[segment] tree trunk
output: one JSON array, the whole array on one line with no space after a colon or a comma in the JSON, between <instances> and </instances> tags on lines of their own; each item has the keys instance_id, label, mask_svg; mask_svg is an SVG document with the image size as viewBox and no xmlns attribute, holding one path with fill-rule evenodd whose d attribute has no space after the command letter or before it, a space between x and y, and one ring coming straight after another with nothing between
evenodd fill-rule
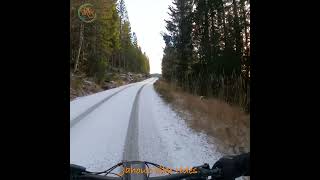
<instances>
[{"instance_id":1,"label":"tree trunk","mask_svg":"<svg viewBox=\"0 0 320 180\"><path fill-rule=\"evenodd\" d=\"M245 2L245 0L241 0L240 3L241 3L242 15L242 20L244 24L244 28L245 44L246 49L245 52L245 56L249 56L249 55L248 51L249 53L248 40L247 25L246 17Z\"/></svg>"},{"instance_id":2,"label":"tree trunk","mask_svg":"<svg viewBox=\"0 0 320 180\"><path fill-rule=\"evenodd\" d=\"M215 59L216 55L216 44L217 40L215 38L215 24L214 20L215 18L215 14L213 9L211 9L211 44L210 42L211 46L211 58L214 59Z\"/></svg>"},{"instance_id":3,"label":"tree trunk","mask_svg":"<svg viewBox=\"0 0 320 180\"><path fill-rule=\"evenodd\" d=\"M209 14L208 16L209 11L206 3L205 17L203 18L205 18L204 33L204 42L205 54L206 58L205 56L205 61L208 63L210 60L211 54L211 50L210 45L211 47L209 40L210 35L209 34Z\"/></svg>"},{"instance_id":4,"label":"tree trunk","mask_svg":"<svg viewBox=\"0 0 320 180\"><path fill-rule=\"evenodd\" d=\"M237 5L235 0L233 0L233 6L234 22L234 31L236 47L236 54L240 56L242 55L242 49L241 32L239 20L238 9Z\"/></svg>"},{"instance_id":5,"label":"tree trunk","mask_svg":"<svg viewBox=\"0 0 320 180\"><path fill-rule=\"evenodd\" d=\"M80 24L80 28L79 43L79 47L77 56L76 61L74 67L74 71L75 73L78 69L79 61L82 48L83 41L84 39L83 34L84 28L84 24L82 23Z\"/></svg>"},{"instance_id":6,"label":"tree trunk","mask_svg":"<svg viewBox=\"0 0 320 180\"><path fill-rule=\"evenodd\" d=\"M222 20L223 24L224 38L225 45L224 49L225 51L228 45L227 42L228 44L227 39L227 32L226 21L225 12L225 8L223 4L221 4L222 8L222 14L223 22Z\"/></svg>"}]
</instances>

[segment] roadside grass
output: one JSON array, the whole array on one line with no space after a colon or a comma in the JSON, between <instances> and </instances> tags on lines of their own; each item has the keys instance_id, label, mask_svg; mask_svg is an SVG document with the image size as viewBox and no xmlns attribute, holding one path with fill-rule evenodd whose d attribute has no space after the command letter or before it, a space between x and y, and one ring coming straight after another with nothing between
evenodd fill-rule
<instances>
[{"instance_id":1,"label":"roadside grass","mask_svg":"<svg viewBox=\"0 0 320 180\"><path fill-rule=\"evenodd\" d=\"M243 111L241 107L235 105L231 105L219 99L201 97L182 91L182 89L172 84L170 84L165 81L160 79L154 85L155 89L162 98L182 117L186 120L188 125L193 129L200 132L204 132L214 138L216 146L220 152L226 154L237 154L243 152L248 152L250 148L250 115Z\"/></svg>"}]
</instances>

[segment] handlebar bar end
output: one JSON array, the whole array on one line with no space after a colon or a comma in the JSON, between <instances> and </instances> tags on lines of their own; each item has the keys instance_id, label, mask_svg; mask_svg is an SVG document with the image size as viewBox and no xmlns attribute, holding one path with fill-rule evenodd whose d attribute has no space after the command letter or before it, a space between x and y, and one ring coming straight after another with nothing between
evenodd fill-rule
<instances>
[{"instance_id":1,"label":"handlebar bar end","mask_svg":"<svg viewBox=\"0 0 320 180\"><path fill-rule=\"evenodd\" d=\"M85 172L86 170L86 168L78 165L70 164L70 173L74 174L78 174L82 172Z\"/></svg>"}]
</instances>

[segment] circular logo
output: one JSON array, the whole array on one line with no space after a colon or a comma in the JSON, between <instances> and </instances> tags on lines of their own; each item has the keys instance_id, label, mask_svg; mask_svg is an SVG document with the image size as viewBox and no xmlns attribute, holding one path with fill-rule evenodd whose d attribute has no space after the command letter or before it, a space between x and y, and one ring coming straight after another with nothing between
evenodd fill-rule
<instances>
[{"instance_id":1,"label":"circular logo","mask_svg":"<svg viewBox=\"0 0 320 180\"><path fill-rule=\"evenodd\" d=\"M92 4L88 3L81 5L78 10L78 15L81 21L86 22L84 23L89 23L93 22L96 18L96 12Z\"/></svg>"}]
</instances>

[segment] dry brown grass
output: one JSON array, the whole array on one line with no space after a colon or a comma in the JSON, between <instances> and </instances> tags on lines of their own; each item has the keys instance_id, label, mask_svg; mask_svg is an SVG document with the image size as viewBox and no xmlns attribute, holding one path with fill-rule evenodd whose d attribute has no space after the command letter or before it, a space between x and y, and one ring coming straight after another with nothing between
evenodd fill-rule
<instances>
[{"instance_id":1,"label":"dry brown grass","mask_svg":"<svg viewBox=\"0 0 320 180\"><path fill-rule=\"evenodd\" d=\"M155 84L155 90L185 119L190 127L198 131L203 131L214 138L220 152L227 154L237 154L242 152L249 151L250 145L250 115L243 112L241 108L236 106L232 106L220 100L213 98L203 98L184 92L179 88L162 80L158 80ZM191 117L187 115L191 113Z\"/></svg>"},{"instance_id":2,"label":"dry brown grass","mask_svg":"<svg viewBox=\"0 0 320 180\"><path fill-rule=\"evenodd\" d=\"M92 80L91 80L80 75L76 76L72 74L70 76L70 101L76 98L77 97L85 96L90 94L99 92L103 90L101 87Z\"/></svg>"}]
</instances>

